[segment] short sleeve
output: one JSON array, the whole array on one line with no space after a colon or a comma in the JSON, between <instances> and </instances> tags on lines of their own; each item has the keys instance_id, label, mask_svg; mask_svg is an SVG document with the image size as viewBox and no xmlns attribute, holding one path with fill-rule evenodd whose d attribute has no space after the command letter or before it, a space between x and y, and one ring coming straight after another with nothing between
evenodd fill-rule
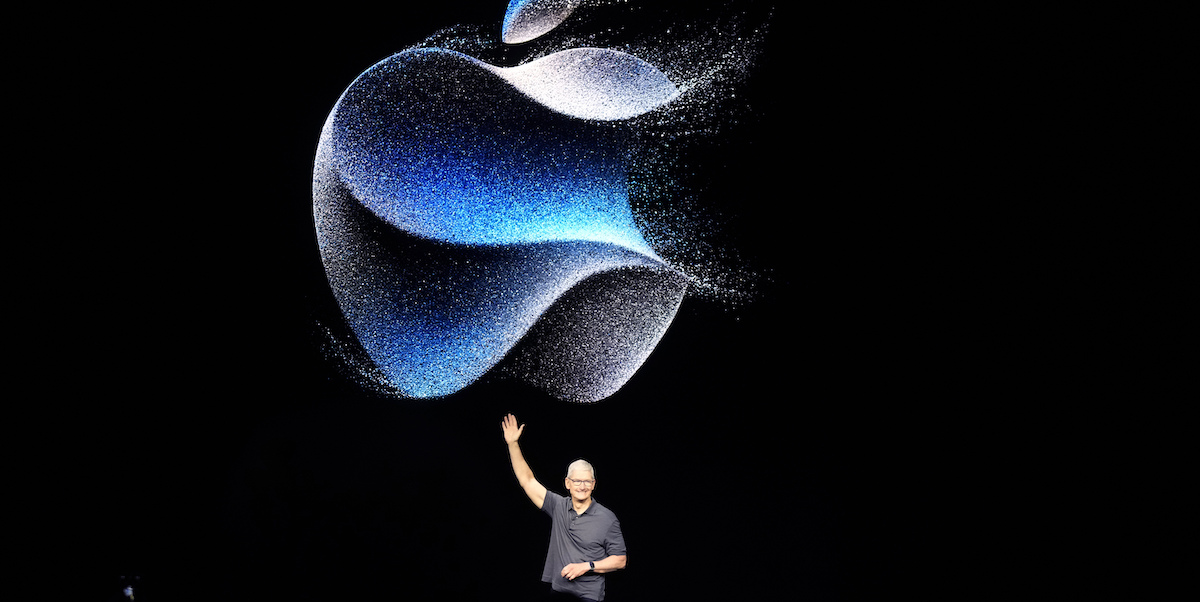
<instances>
[{"instance_id":1,"label":"short sleeve","mask_svg":"<svg viewBox=\"0 0 1200 602\"><path fill-rule=\"evenodd\" d=\"M552 492L547 491L542 504L541 510L552 517L565 500L564 497Z\"/></svg>"},{"instance_id":2,"label":"short sleeve","mask_svg":"<svg viewBox=\"0 0 1200 602\"><path fill-rule=\"evenodd\" d=\"M626 555L626 547L619 520L614 518L605 536L604 544L607 555L611 556L616 555Z\"/></svg>"}]
</instances>

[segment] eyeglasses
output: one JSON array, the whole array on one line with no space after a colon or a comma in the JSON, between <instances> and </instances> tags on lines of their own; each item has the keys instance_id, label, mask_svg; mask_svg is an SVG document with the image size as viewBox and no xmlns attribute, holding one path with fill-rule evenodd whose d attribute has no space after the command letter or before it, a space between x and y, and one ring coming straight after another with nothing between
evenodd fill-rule
<instances>
[{"instance_id":1,"label":"eyeglasses","mask_svg":"<svg viewBox=\"0 0 1200 602\"><path fill-rule=\"evenodd\" d=\"M590 488L594 485L595 481L593 480L584 480L568 479L576 486Z\"/></svg>"}]
</instances>

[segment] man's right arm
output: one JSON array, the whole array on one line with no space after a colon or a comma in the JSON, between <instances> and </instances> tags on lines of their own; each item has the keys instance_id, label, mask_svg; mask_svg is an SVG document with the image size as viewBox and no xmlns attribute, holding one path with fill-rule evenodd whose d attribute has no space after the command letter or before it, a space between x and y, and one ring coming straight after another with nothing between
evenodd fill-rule
<instances>
[{"instance_id":1,"label":"man's right arm","mask_svg":"<svg viewBox=\"0 0 1200 602\"><path fill-rule=\"evenodd\" d=\"M502 423L502 427L508 448L513 470L520 485L530 499L539 509L543 506L547 492L546 488L535 479L532 471L524 459L517 441L523 432L524 425L518 426L515 416L509 413Z\"/></svg>"}]
</instances>

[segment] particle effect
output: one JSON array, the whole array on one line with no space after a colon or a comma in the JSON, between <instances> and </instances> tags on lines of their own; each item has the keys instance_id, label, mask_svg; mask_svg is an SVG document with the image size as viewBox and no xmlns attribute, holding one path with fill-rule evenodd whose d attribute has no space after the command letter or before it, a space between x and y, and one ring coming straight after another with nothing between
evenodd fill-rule
<instances>
[{"instance_id":1,"label":"particle effect","mask_svg":"<svg viewBox=\"0 0 1200 602\"><path fill-rule=\"evenodd\" d=\"M661 72L652 65L634 56L615 50L596 48L578 48L562 51L520 66L501 68L484 65L519 90L550 109L581 119L620 120L642 115L676 98L680 94L675 85Z\"/></svg>"},{"instance_id":2,"label":"particle effect","mask_svg":"<svg viewBox=\"0 0 1200 602\"><path fill-rule=\"evenodd\" d=\"M503 22L502 39L506 44L516 44L530 41L546 33L561 24L580 4L580 0L511 0Z\"/></svg>"},{"instance_id":3,"label":"particle effect","mask_svg":"<svg viewBox=\"0 0 1200 602\"><path fill-rule=\"evenodd\" d=\"M414 398L438 398L456 393L490 372L513 375L567 401L588 403L613 395L634 375L669 327L685 295L700 279L659 254L663 250L678 253L670 228L653 225L656 211L635 211L630 195L651 196L637 164L653 151L653 140L672 119L663 116L675 105L691 106L668 74L635 53L592 46L561 48L505 68L476 57L489 55L493 42L459 33L439 35L447 47L417 46L384 59L360 75L339 98L322 129L313 175L314 222L325 271L345 322L368 360L348 362L388 393ZM532 40L561 24L580 2L511 1L502 32L505 43ZM339 343L340 357L353 356Z\"/></svg>"}]
</instances>

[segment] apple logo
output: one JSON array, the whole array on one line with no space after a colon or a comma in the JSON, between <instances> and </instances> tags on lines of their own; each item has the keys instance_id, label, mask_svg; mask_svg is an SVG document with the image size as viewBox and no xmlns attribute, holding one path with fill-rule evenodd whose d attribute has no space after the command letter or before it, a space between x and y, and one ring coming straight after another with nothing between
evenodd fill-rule
<instances>
[{"instance_id":1,"label":"apple logo","mask_svg":"<svg viewBox=\"0 0 1200 602\"><path fill-rule=\"evenodd\" d=\"M680 89L654 65L624 51L590 47L567 48L515 66L501 67L448 48L418 47L389 56L360 74L338 99L322 129L313 172L313 216L322 261L332 291L348 327L367 359L359 368L381 389L408 398L439 398L458 392L498 367L564 401L593 402L613 395L634 375L669 327L689 287L689 276L665 261L647 240L629 205L630 137L627 121L662 109L680 97ZM505 44L526 43L557 27L580 3L574 0L512 0L500 34Z\"/></svg>"}]
</instances>

